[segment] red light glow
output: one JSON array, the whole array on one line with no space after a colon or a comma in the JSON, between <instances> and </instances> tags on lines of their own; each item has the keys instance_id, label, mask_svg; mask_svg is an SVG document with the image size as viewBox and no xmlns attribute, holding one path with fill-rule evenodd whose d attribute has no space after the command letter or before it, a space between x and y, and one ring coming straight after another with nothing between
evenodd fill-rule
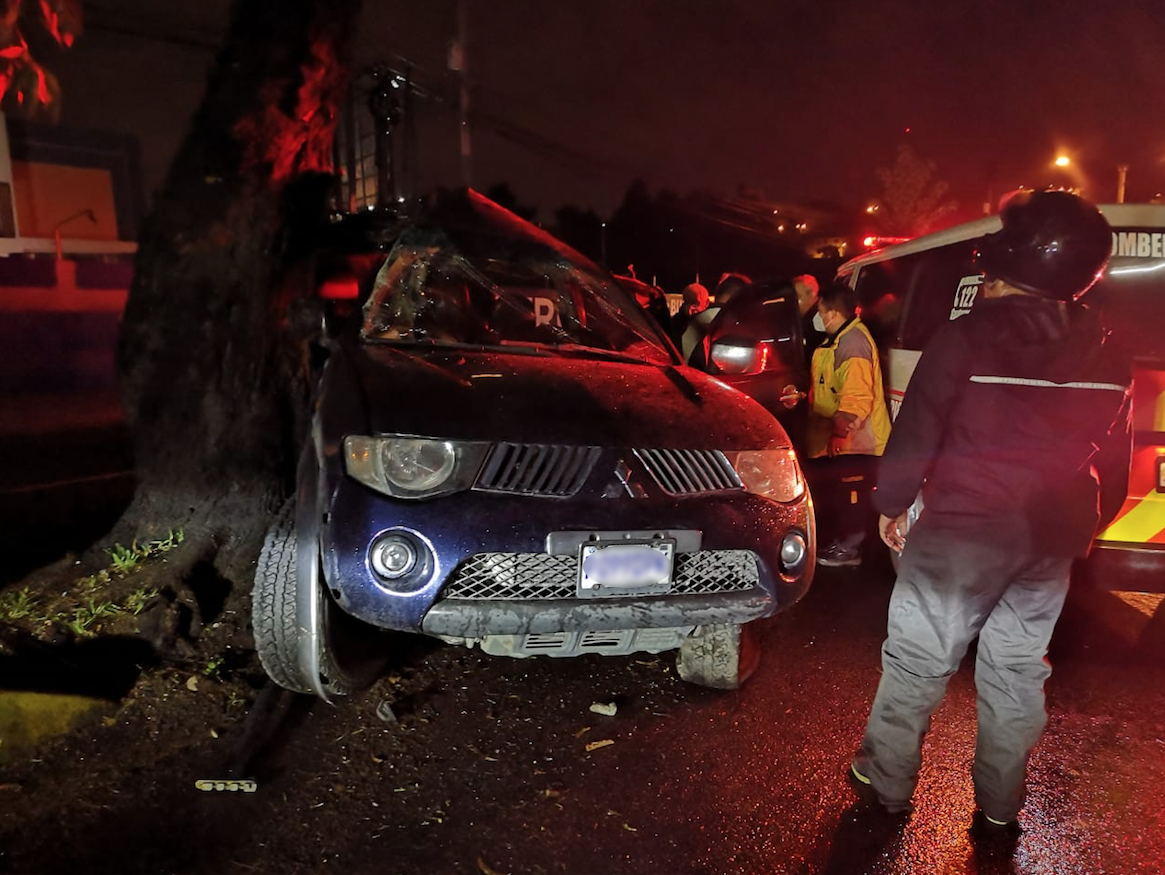
<instances>
[{"instance_id":1,"label":"red light glow","mask_svg":"<svg viewBox=\"0 0 1165 875\"><path fill-rule=\"evenodd\" d=\"M36 68L37 78L37 98L43 104L47 104L51 102L51 95L48 88L45 74L43 68L39 67Z\"/></svg>"},{"instance_id":2,"label":"red light glow","mask_svg":"<svg viewBox=\"0 0 1165 875\"><path fill-rule=\"evenodd\" d=\"M62 35L60 18L59 14L52 8L47 0L40 0L40 7L47 28L57 43L67 46L71 46L73 39L72 34L66 32Z\"/></svg>"},{"instance_id":3,"label":"red light glow","mask_svg":"<svg viewBox=\"0 0 1165 875\"><path fill-rule=\"evenodd\" d=\"M911 239L910 237L890 236L876 236L873 235L863 238L863 245L867 248L874 248L892 245L905 242Z\"/></svg>"},{"instance_id":4,"label":"red light glow","mask_svg":"<svg viewBox=\"0 0 1165 875\"><path fill-rule=\"evenodd\" d=\"M300 67L301 80L296 88L294 106L289 110L284 109L288 81L271 79L262 90L263 110L258 114L242 119L236 124L234 132L245 148L244 168L270 167L270 183L276 188L297 175L313 172L328 173L332 170L332 146L340 95L346 81L345 68L335 55L335 41L327 34L319 34L312 44L311 57Z\"/></svg>"},{"instance_id":5,"label":"red light glow","mask_svg":"<svg viewBox=\"0 0 1165 875\"><path fill-rule=\"evenodd\" d=\"M347 276L328 278L319 286L318 297L329 300L355 300L359 294L359 284L355 277Z\"/></svg>"}]
</instances>

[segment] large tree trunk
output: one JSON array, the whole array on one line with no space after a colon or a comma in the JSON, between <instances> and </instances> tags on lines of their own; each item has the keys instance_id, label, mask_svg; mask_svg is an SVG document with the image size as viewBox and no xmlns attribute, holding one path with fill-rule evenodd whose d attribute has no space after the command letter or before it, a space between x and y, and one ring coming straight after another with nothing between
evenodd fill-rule
<instances>
[{"instance_id":1,"label":"large tree trunk","mask_svg":"<svg viewBox=\"0 0 1165 875\"><path fill-rule=\"evenodd\" d=\"M289 484L306 398L299 345L286 334L284 314L289 300L310 290L311 268L303 256L325 216L333 134L346 78L347 50L361 0L235 0L226 44L210 75L206 95L144 227L121 334L118 363L133 441L139 485L135 498L109 539L125 543L182 528L187 542L169 570L178 581L196 563L232 585L237 596L249 591L250 568L270 512Z\"/></svg>"}]
</instances>

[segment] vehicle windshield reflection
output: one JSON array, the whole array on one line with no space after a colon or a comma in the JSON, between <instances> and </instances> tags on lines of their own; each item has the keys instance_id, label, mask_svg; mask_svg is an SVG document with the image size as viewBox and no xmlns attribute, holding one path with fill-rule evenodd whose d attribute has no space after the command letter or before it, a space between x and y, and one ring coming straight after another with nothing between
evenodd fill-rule
<instances>
[{"instance_id":1,"label":"vehicle windshield reflection","mask_svg":"<svg viewBox=\"0 0 1165 875\"><path fill-rule=\"evenodd\" d=\"M636 303L610 280L557 258L477 258L472 262L454 248L401 238L381 269L365 307L361 340L430 346L469 346L518 352L542 351L613 357L624 361L671 365L672 357Z\"/></svg>"}]
</instances>

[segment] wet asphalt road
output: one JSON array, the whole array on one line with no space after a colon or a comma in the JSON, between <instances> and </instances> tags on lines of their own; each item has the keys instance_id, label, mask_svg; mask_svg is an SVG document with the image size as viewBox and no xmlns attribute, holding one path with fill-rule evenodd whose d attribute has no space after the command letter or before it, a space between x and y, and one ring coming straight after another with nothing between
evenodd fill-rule
<instances>
[{"instance_id":1,"label":"wet asphalt road","mask_svg":"<svg viewBox=\"0 0 1165 875\"><path fill-rule=\"evenodd\" d=\"M16 580L37 567L60 558L67 551L80 552L107 532L133 495L134 481L129 440L117 397L111 392L88 394L0 397L0 557L0 586Z\"/></svg>"}]
</instances>

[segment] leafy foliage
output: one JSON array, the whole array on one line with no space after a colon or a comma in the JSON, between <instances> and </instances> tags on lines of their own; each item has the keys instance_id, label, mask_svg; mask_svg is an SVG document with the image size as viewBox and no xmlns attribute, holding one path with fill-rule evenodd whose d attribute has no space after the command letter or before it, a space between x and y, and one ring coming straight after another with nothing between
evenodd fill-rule
<instances>
[{"instance_id":1,"label":"leafy foliage","mask_svg":"<svg viewBox=\"0 0 1165 875\"><path fill-rule=\"evenodd\" d=\"M0 95L7 111L27 118L54 121L59 121L60 88L57 78L32 56L26 37L29 27L37 27L45 31L61 47L70 48L82 31L82 10L79 0L0 0Z\"/></svg>"}]
</instances>

